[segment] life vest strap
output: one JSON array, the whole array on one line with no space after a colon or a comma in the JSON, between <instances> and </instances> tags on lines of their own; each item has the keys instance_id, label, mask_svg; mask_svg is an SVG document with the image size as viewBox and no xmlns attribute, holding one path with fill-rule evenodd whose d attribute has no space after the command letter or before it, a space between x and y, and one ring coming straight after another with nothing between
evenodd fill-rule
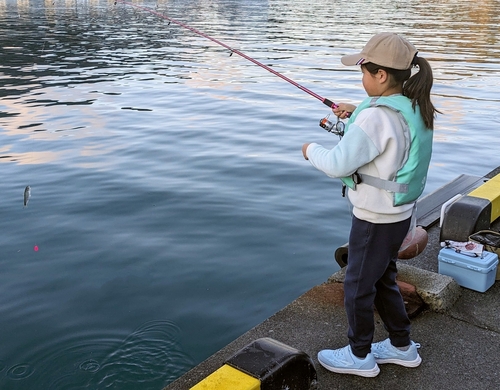
<instances>
[{"instance_id":1,"label":"life vest strap","mask_svg":"<svg viewBox=\"0 0 500 390\"><path fill-rule=\"evenodd\" d=\"M409 189L409 185L405 183L400 183L393 181L383 179L369 175L363 174L358 173L362 183L381 189L396 193L408 193Z\"/></svg>"}]
</instances>

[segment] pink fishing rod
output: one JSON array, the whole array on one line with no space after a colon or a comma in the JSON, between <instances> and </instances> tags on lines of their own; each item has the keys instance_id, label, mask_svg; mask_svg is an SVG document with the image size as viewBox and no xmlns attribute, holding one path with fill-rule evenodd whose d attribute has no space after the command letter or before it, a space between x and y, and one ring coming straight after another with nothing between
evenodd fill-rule
<instances>
[{"instance_id":1,"label":"pink fishing rod","mask_svg":"<svg viewBox=\"0 0 500 390\"><path fill-rule=\"evenodd\" d=\"M287 77L268 66L252 58L238 50L233 48L222 42L190 26L167 16L157 11L147 7L138 5L122 0L116 0L115 3L122 3L148 12L168 21L178 25L191 31L198 35L210 40L219 45L227 49L232 53L234 53L259 66L263 68L293 85L312 96L321 101L322 103L331 108L336 108L337 106L334 102L326 98L324 98L312 91Z\"/></svg>"}]
</instances>

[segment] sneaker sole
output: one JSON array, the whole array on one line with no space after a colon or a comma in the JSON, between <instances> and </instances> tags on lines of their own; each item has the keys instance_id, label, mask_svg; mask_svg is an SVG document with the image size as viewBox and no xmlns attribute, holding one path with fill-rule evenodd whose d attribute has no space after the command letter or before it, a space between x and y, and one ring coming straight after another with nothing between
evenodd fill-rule
<instances>
[{"instance_id":1,"label":"sneaker sole","mask_svg":"<svg viewBox=\"0 0 500 390\"><path fill-rule=\"evenodd\" d=\"M331 366L325 363L318 359L319 363L325 368L330 371L335 373L356 375L364 377L376 377L380 372L380 368L376 365L373 369L369 370L350 369L346 368L340 368Z\"/></svg>"},{"instance_id":2,"label":"sneaker sole","mask_svg":"<svg viewBox=\"0 0 500 390\"><path fill-rule=\"evenodd\" d=\"M418 367L421 363L422 360L420 356L416 356L418 357L416 359L411 361L398 359L394 358L384 359L375 358L377 364L395 364L400 365L406 367L413 368Z\"/></svg>"}]
</instances>

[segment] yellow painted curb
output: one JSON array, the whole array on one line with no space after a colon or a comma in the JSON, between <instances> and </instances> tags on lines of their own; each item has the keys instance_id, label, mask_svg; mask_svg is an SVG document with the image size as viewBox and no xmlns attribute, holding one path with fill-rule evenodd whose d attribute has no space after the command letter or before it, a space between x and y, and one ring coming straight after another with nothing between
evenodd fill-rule
<instances>
[{"instance_id":1,"label":"yellow painted curb","mask_svg":"<svg viewBox=\"0 0 500 390\"><path fill-rule=\"evenodd\" d=\"M250 376L226 364L222 366L217 370L200 382L190 389L192 390L260 390L260 380Z\"/></svg>"},{"instance_id":2,"label":"yellow painted curb","mask_svg":"<svg viewBox=\"0 0 500 390\"><path fill-rule=\"evenodd\" d=\"M470 196L489 200L491 204L491 222L495 221L500 215L500 175L496 175L496 176L489 180L479 187L468 194Z\"/></svg>"}]
</instances>

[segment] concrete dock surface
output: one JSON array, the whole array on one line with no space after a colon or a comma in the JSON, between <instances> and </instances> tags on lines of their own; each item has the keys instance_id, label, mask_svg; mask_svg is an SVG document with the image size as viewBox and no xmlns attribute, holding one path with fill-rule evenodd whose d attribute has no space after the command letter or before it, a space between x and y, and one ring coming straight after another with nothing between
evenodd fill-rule
<instances>
[{"instance_id":1,"label":"concrete dock surface","mask_svg":"<svg viewBox=\"0 0 500 390\"><path fill-rule=\"evenodd\" d=\"M323 390L346 389L414 389L427 390L442 389L487 390L500 389L500 280L484 293L458 286L452 278L438 274L438 253L440 249L440 227L436 224L428 229L429 242L423 253L412 259L399 261L399 280L414 285L419 295L423 297L426 304L425 309L412 319L412 339L421 345L419 352L423 362L416 368L407 368L391 364L380 365L380 374L374 378L367 378L351 375L333 373L323 368L317 361L317 353L322 349L335 349L347 345L347 322L343 301L343 269L330 277L324 283L313 288L274 315L241 336L169 385L163 390L187 390L221 367L225 361L247 345L260 338L269 337L306 353L311 357L316 368L318 380L317 389ZM376 313L376 328L374 341L380 341L388 337L379 318ZM494 221L493 229L499 231L498 221ZM484 177L490 177L498 173L497 169Z\"/></svg>"}]
</instances>

